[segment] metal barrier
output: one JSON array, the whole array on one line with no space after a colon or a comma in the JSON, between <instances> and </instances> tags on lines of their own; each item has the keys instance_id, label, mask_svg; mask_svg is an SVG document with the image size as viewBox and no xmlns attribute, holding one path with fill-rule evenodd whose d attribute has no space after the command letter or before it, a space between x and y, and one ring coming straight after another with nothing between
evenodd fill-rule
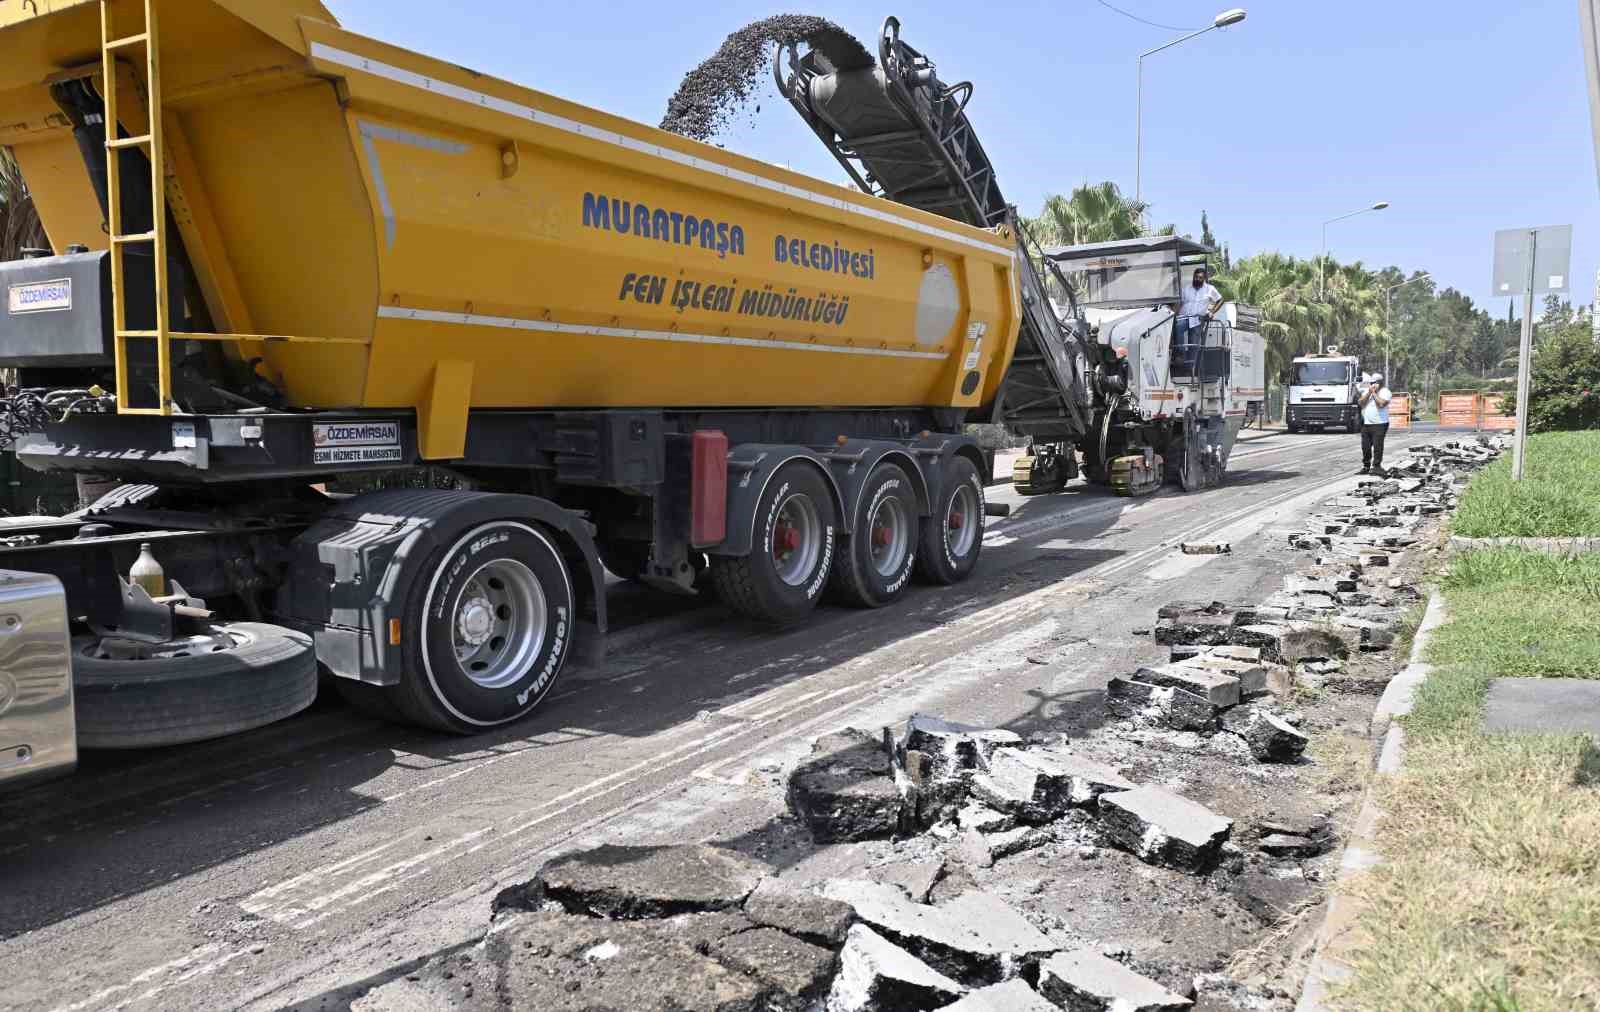
<instances>
[{"instance_id":1,"label":"metal barrier","mask_svg":"<svg viewBox=\"0 0 1600 1012\"><path fill-rule=\"evenodd\" d=\"M1439 396L1439 425L1441 429L1456 428L1479 429L1482 421L1482 396L1480 391L1442 391Z\"/></svg>"},{"instance_id":2,"label":"metal barrier","mask_svg":"<svg viewBox=\"0 0 1600 1012\"><path fill-rule=\"evenodd\" d=\"M1491 431L1515 431L1516 416L1503 414L1504 393L1484 393L1481 399L1480 429Z\"/></svg>"},{"instance_id":3,"label":"metal barrier","mask_svg":"<svg viewBox=\"0 0 1600 1012\"><path fill-rule=\"evenodd\" d=\"M1404 392L1393 394L1389 406L1390 429L1409 429L1411 425L1411 405L1409 393Z\"/></svg>"}]
</instances>

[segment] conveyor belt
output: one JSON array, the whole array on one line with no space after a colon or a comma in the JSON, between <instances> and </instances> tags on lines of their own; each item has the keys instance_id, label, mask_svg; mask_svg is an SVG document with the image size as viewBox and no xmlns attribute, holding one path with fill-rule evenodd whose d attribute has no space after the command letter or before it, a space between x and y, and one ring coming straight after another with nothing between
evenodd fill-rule
<instances>
[{"instance_id":1,"label":"conveyor belt","mask_svg":"<svg viewBox=\"0 0 1600 1012\"><path fill-rule=\"evenodd\" d=\"M882 26L877 66L838 69L819 51L780 50L774 69L779 89L864 192L979 227L1007 226L1016 237L1023 320L1017 348L1001 389L998 419L1042 442L1080 440L1089 430L1092 407L1087 350L1081 337L1056 320L1013 208L1002 196L993 167L965 112L974 89L970 81L947 86L938 77L933 62L901 40L899 20L890 16Z\"/></svg>"}]
</instances>

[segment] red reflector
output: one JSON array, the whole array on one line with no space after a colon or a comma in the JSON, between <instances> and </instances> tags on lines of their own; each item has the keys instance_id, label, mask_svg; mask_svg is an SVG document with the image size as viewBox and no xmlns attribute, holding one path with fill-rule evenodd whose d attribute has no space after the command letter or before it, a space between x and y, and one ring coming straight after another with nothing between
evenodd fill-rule
<instances>
[{"instance_id":1,"label":"red reflector","mask_svg":"<svg viewBox=\"0 0 1600 1012\"><path fill-rule=\"evenodd\" d=\"M691 488L691 544L700 548L717 544L726 539L728 437L719 430L697 430L692 435Z\"/></svg>"}]
</instances>

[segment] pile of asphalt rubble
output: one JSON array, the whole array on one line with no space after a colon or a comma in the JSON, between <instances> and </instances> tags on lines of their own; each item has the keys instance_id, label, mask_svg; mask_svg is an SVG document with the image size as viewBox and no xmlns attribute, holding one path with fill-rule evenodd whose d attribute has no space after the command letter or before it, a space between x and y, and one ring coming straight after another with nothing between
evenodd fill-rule
<instances>
[{"instance_id":1,"label":"pile of asphalt rubble","mask_svg":"<svg viewBox=\"0 0 1600 1012\"><path fill-rule=\"evenodd\" d=\"M755 22L731 33L712 56L686 74L667 106L660 128L701 141L709 141L741 110L749 106L778 46L806 44L837 70L872 68L874 61L859 41L839 26L821 17L781 13Z\"/></svg>"},{"instance_id":2,"label":"pile of asphalt rubble","mask_svg":"<svg viewBox=\"0 0 1600 1012\"><path fill-rule=\"evenodd\" d=\"M1174 756L1202 755L1247 772L1309 766L1300 715L1282 708L1296 685L1328 686L1361 654L1385 651L1415 591L1391 575L1391 561L1417 542L1419 522L1452 506L1466 475L1496 457L1501 445L1483 440L1419 447L1389 478L1368 480L1310 517L1306 531L1285 532L1292 546L1312 552L1312 562L1263 603L1178 602L1162 607L1150 632L1170 659L1111 679L1105 693L1106 723L1075 739L961 725L922 715L874 733L853 728L823 736L786 776L786 803L825 874L780 867L728 845L600 846L551 859L531 880L500 892L483 940L375 988L351 1004L352 1009L466 1009L705 1010L709 1012L1001 1012L1291 1009L1289 991L1226 976L1226 958L1197 973L1197 962L1143 960L1068 903L1049 914L1023 901L1047 886L1003 887L997 873L1025 854L1058 881L1102 865L1108 848L1128 853L1137 872L1113 891L1151 888L1174 898L1139 930L1167 933L1185 911L1227 897L1266 927L1314 904L1315 859L1333 850L1337 833L1325 815L1256 817L1247 826L1154 781L1177 781ZM1134 921L1140 912L1122 906L1112 916ZM1081 877L1065 895L1088 896Z\"/></svg>"}]
</instances>

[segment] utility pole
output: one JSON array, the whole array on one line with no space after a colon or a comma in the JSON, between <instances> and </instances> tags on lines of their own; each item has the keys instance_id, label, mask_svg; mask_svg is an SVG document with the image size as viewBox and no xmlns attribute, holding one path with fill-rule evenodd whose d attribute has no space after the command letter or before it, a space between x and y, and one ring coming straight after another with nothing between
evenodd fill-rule
<instances>
[{"instance_id":1,"label":"utility pole","mask_svg":"<svg viewBox=\"0 0 1600 1012\"><path fill-rule=\"evenodd\" d=\"M1531 373L1535 297L1542 293L1568 292L1571 257L1571 225L1556 225L1499 230L1495 234L1493 292L1510 297L1522 294L1523 314L1520 340L1512 466L1513 481L1521 481L1526 469L1527 428L1531 397Z\"/></svg>"},{"instance_id":2,"label":"utility pole","mask_svg":"<svg viewBox=\"0 0 1600 1012\"><path fill-rule=\"evenodd\" d=\"M1135 202L1142 204L1142 67L1145 58L1216 29L1225 28L1242 22L1247 16L1246 10L1239 8L1231 8L1216 15L1211 25L1188 34L1141 53L1136 62L1136 169ZM1144 230L1144 212L1140 210L1140 231Z\"/></svg>"},{"instance_id":3,"label":"utility pole","mask_svg":"<svg viewBox=\"0 0 1600 1012\"><path fill-rule=\"evenodd\" d=\"M1513 446L1512 480L1521 481L1523 477L1526 439L1526 430L1530 391L1535 277L1535 265L1538 241L1538 229L1529 229L1528 234L1527 273L1522 322L1517 385L1516 419Z\"/></svg>"}]
</instances>

